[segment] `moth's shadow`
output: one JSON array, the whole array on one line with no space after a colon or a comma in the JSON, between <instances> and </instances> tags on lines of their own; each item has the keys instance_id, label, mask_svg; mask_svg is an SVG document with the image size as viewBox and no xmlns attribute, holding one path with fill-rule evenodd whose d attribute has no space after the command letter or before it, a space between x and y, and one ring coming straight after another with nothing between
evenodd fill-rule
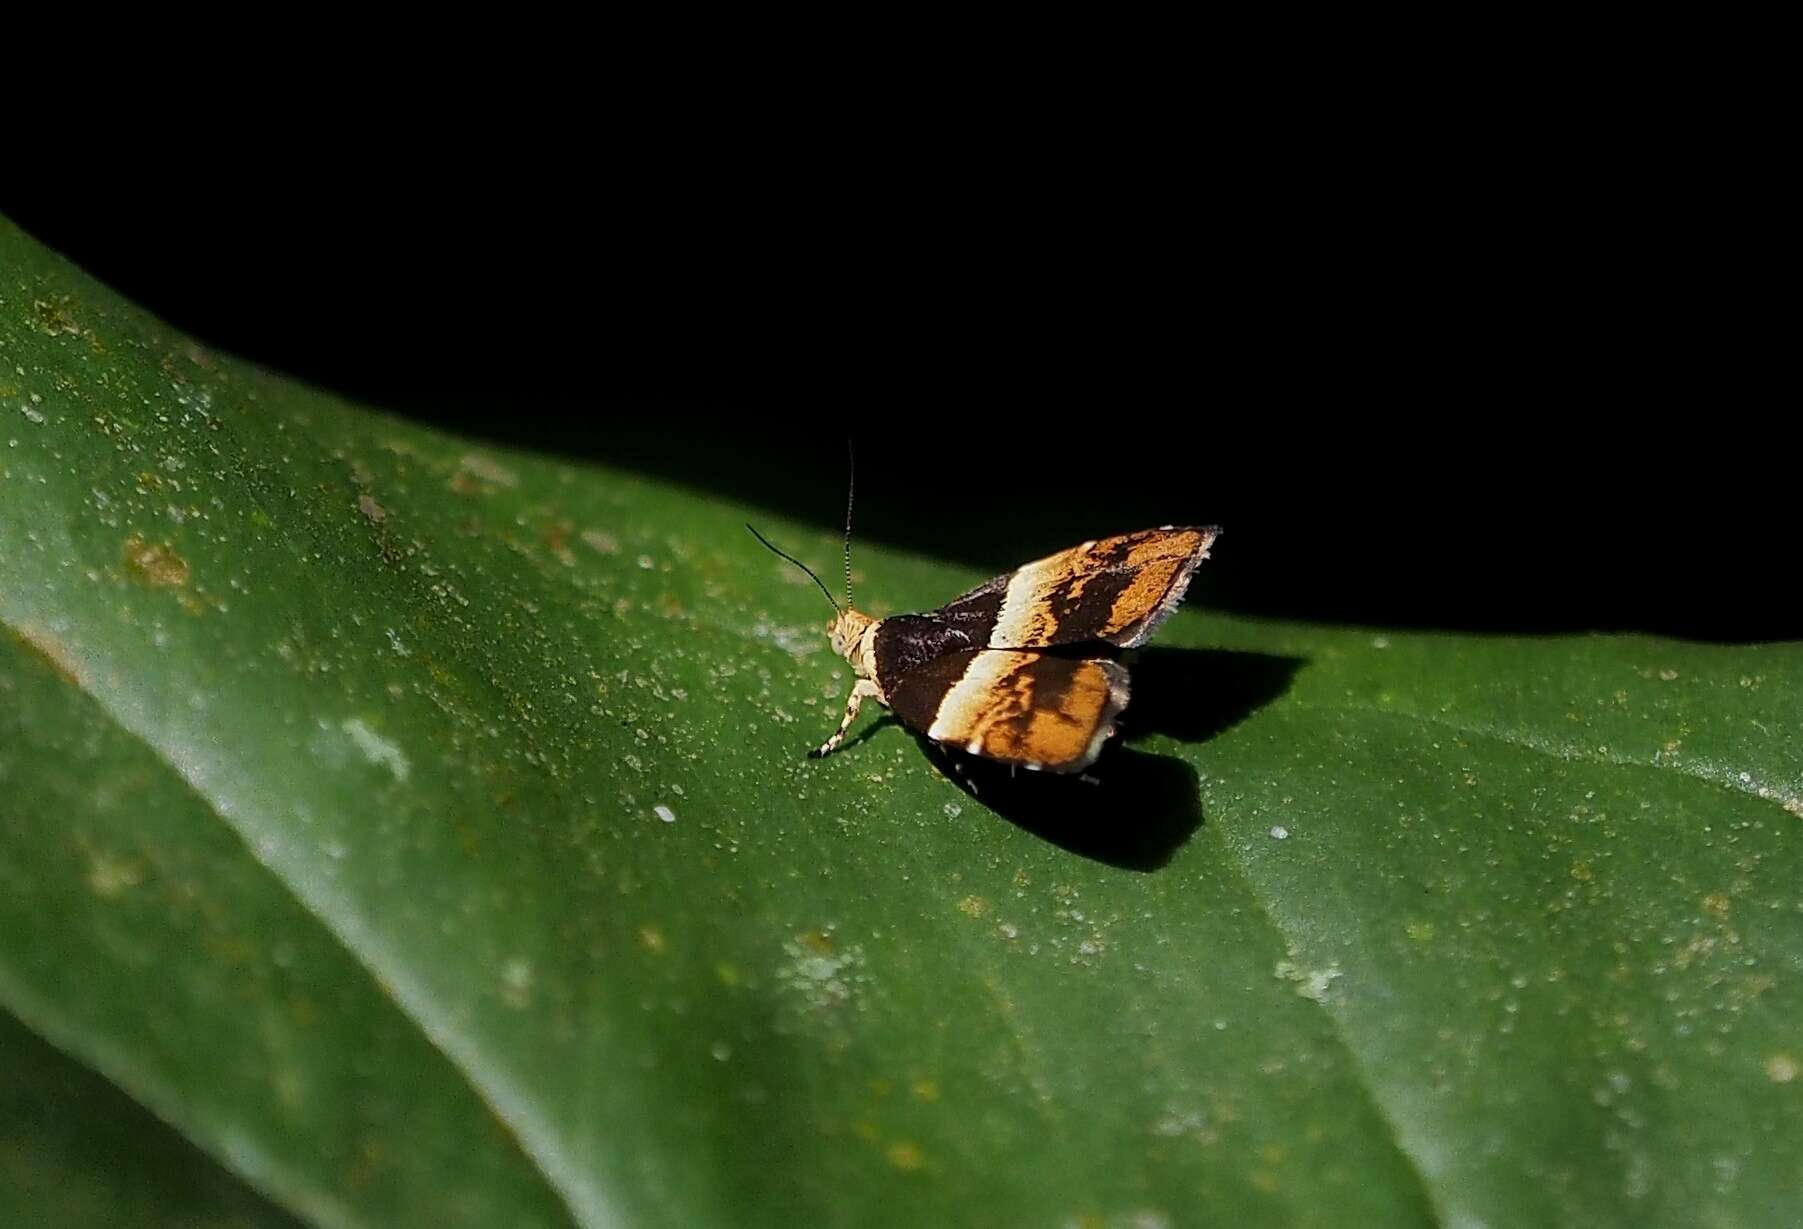
<instances>
[{"instance_id":1,"label":"moth's shadow","mask_svg":"<svg viewBox=\"0 0 1803 1229\"><path fill-rule=\"evenodd\" d=\"M1306 659L1254 652L1156 647L1143 650L1131 662L1131 701L1119 722L1119 738L1130 743L1147 734L1160 734L1185 742L1201 742L1222 733L1285 693Z\"/></svg>"},{"instance_id":2,"label":"moth's shadow","mask_svg":"<svg viewBox=\"0 0 1803 1229\"><path fill-rule=\"evenodd\" d=\"M1196 770L1179 759L1142 752L1129 745L1108 747L1084 777L1023 771L942 748L921 737L920 742L951 768L948 775L979 803L1026 830L1073 853L1120 868L1148 872L1163 867L1204 822ZM1129 744L1147 734L1160 734L1187 742L1205 741L1239 722L1286 691L1303 659L1245 652L1159 648L1143 651L1132 664L1132 699L1120 722L1117 741Z\"/></svg>"}]
</instances>

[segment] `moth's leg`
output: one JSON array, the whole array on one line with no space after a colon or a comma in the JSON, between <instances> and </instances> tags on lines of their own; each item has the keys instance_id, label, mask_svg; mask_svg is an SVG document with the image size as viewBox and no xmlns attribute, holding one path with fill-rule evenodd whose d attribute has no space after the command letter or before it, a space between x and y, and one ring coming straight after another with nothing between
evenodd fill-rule
<instances>
[{"instance_id":1,"label":"moth's leg","mask_svg":"<svg viewBox=\"0 0 1803 1229\"><path fill-rule=\"evenodd\" d=\"M865 699L877 697L879 693L875 683L869 679L859 678L848 699L841 723L835 734L819 747L810 752L810 757L817 758L830 754L840 746L850 725L856 718Z\"/></svg>"}]
</instances>

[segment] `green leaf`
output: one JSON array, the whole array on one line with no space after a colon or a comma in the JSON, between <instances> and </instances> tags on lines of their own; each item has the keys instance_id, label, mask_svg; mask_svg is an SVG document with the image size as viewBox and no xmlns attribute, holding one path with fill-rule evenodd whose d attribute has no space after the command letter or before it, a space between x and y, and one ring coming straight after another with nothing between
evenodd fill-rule
<instances>
[{"instance_id":1,"label":"green leaf","mask_svg":"<svg viewBox=\"0 0 1803 1229\"><path fill-rule=\"evenodd\" d=\"M742 533L748 509L629 473L494 450L381 416L197 348L0 224L0 984L0 1003L50 1046L6 1040L8 1061L46 1069L74 1060L140 1104L147 1147L203 1151L219 1171L182 1186L198 1202L242 1179L272 1203L317 1224L1785 1225L1803 1197L1803 766L1799 646L1712 647L1637 637L1512 638L1378 632L1221 617L1206 610L1207 579L1136 665L1132 732L1088 782L974 772L974 797L897 725L872 721L835 757L803 758L836 722L850 673L826 651L819 593ZM934 606L981 576L869 545L860 557L876 612ZM764 527L803 557L830 564L832 538L781 522ZM51 1185L80 1142L59 1154L3 1153ZM8 1096L8 1140L34 1101Z\"/></svg>"},{"instance_id":2,"label":"green leaf","mask_svg":"<svg viewBox=\"0 0 1803 1229\"><path fill-rule=\"evenodd\" d=\"M246 1189L241 1182L102 1078L58 1052L8 1014L0 1016L0 1224L53 1225L61 1229L100 1229L120 1225L203 1225L219 1229L293 1229L299 1222Z\"/></svg>"}]
</instances>

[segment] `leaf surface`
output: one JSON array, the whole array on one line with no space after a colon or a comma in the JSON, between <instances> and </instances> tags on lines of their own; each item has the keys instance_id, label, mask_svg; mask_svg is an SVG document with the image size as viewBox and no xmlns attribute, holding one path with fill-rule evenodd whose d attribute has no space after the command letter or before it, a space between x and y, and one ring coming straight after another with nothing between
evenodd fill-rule
<instances>
[{"instance_id":1,"label":"leaf surface","mask_svg":"<svg viewBox=\"0 0 1803 1229\"><path fill-rule=\"evenodd\" d=\"M836 723L850 674L826 649L818 591L744 535L745 507L620 471L503 452L392 420L195 347L0 225L0 1004L286 1210L324 1224L1783 1224L1803 1192L1803 901L1798 897L1803 651L1793 644L1720 648L1634 637L1509 638L1385 632L1223 618L1206 610L1207 578L1136 664L1126 743L1103 758L1099 784L974 772L975 796L902 728L869 720L837 756L802 758ZM871 546L859 558L873 613L932 607L983 577ZM832 538L780 522L763 527L805 557L831 565Z\"/></svg>"}]
</instances>

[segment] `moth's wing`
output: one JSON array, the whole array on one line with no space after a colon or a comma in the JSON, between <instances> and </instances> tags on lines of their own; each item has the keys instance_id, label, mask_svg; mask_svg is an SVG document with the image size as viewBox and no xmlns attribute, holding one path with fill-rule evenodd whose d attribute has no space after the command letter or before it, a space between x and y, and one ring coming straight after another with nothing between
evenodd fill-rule
<instances>
[{"instance_id":1,"label":"moth's wing","mask_svg":"<svg viewBox=\"0 0 1803 1229\"><path fill-rule=\"evenodd\" d=\"M1129 697L1127 668L1112 660L1087 660L1025 651L969 650L947 653L924 662L888 686L888 702L901 720L935 740L991 760L1057 772L1078 772L1094 762Z\"/></svg>"},{"instance_id":2,"label":"moth's wing","mask_svg":"<svg viewBox=\"0 0 1803 1229\"><path fill-rule=\"evenodd\" d=\"M1194 570L1219 532L1216 528L1167 527L1088 542L995 578L929 613L888 617L878 624L873 643L875 674L890 706L903 721L933 739L994 760L1056 771L1079 771L1094 761L1128 699L1128 672L1118 662L1028 651L1072 645L1138 646L1178 606Z\"/></svg>"},{"instance_id":3,"label":"moth's wing","mask_svg":"<svg viewBox=\"0 0 1803 1229\"><path fill-rule=\"evenodd\" d=\"M1195 567L1204 559L1219 530L1213 527L1163 527L1088 542L1026 565L981 585L926 616L960 629L977 643L994 648L1041 648L1100 641L1126 648L1141 644L1181 601Z\"/></svg>"}]
</instances>

